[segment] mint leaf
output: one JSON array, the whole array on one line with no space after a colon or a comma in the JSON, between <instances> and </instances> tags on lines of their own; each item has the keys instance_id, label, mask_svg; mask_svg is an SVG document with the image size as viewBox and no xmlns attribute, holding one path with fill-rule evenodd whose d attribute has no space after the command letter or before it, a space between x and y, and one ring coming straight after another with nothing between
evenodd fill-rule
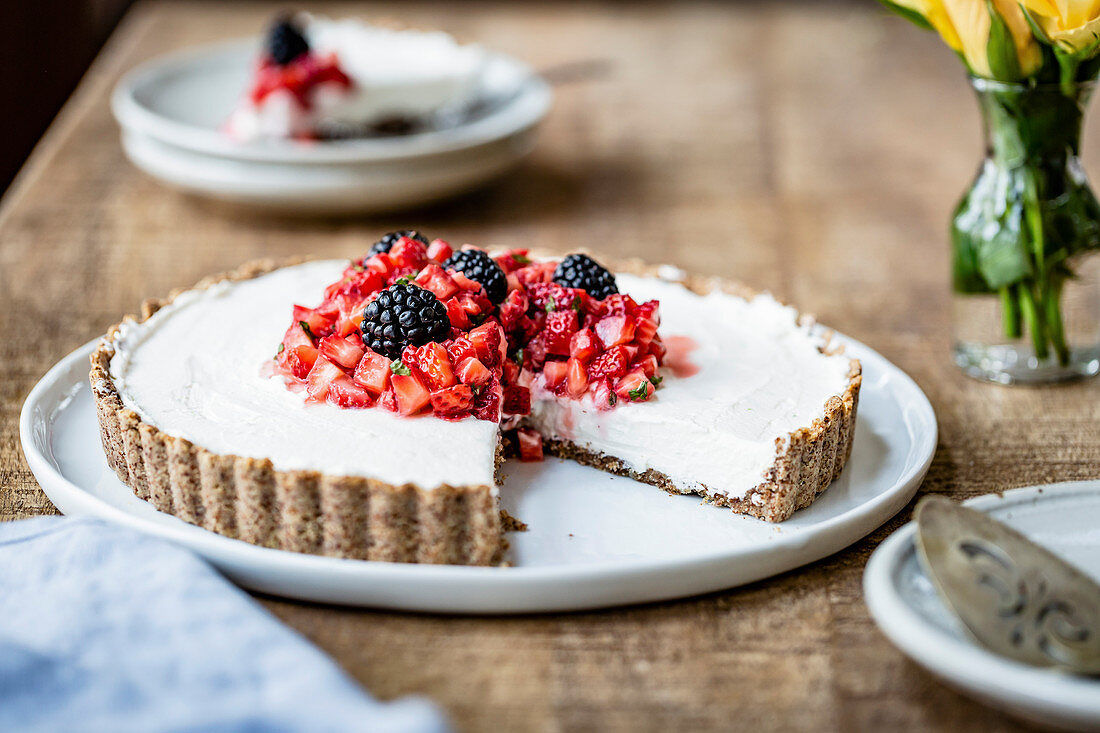
<instances>
[{"instance_id":1,"label":"mint leaf","mask_svg":"<svg viewBox=\"0 0 1100 733\"><path fill-rule=\"evenodd\" d=\"M401 359L397 359L392 361L390 365L391 372L398 375L405 376L411 376L411 370L405 365Z\"/></svg>"},{"instance_id":2,"label":"mint leaf","mask_svg":"<svg viewBox=\"0 0 1100 733\"><path fill-rule=\"evenodd\" d=\"M609 393L608 402L609 405L614 406L617 402L618 398L616 393L612 391Z\"/></svg>"},{"instance_id":3,"label":"mint leaf","mask_svg":"<svg viewBox=\"0 0 1100 733\"><path fill-rule=\"evenodd\" d=\"M571 306L572 309L579 314L582 309L581 300L579 296L575 296Z\"/></svg>"},{"instance_id":4,"label":"mint leaf","mask_svg":"<svg viewBox=\"0 0 1100 733\"><path fill-rule=\"evenodd\" d=\"M279 355L283 353L285 350L285 345L282 343L280 343L277 351L275 356L273 356L273 360L277 360Z\"/></svg>"},{"instance_id":5,"label":"mint leaf","mask_svg":"<svg viewBox=\"0 0 1100 733\"><path fill-rule=\"evenodd\" d=\"M551 294L550 298L545 307L545 312L549 313L553 312L557 306L555 298Z\"/></svg>"},{"instance_id":6,"label":"mint leaf","mask_svg":"<svg viewBox=\"0 0 1100 733\"><path fill-rule=\"evenodd\" d=\"M650 384L649 380L644 380L634 389L629 391L628 394L632 401L646 400L648 397L648 388Z\"/></svg>"},{"instance_id":7,"label":"mint leaf","mask_svg":"<svg viewBox=\"0 0 1100 733\"><path fill-rule=\"evenodd\" d=\"M355 271L358 272L364 272L365 268L362 264L356 263L354 266Z\"/></svg>"},{"instance_id":8,"label":"mint leaf","mask_svg":"<svg viewBox=\"0 0 1100 733\"><path fill-rule=\"evenodd\" d=\"M399 284L404 285L411 284L414 279L418 276L419 272L418 271L403 276L397 279L394 284Z\"/></svg>"},{"instance_id":9,"label":"mint leaf","mask_svg":"<svg viewBox=\"0 0 1100 733\"><path fill-rule=\"evenodd\" d=\"M303 321L299 321L298 323L308 337L313 341L315 337L310 328L307 322Z\"/></svg>"},{"instance_id":10,"label":"mint leaf","mask_svg":"<svg viewBox=\"0 0 1100 733\"><path fill-rule=\"evenodd\" d=\"M659 375L655 375L649 379L655 388L660 385L664 378Z\"/></svg>"},{"instance_id":11,"label":"mint leaf","mask_svg":"<svg viewBox=\"0 0 1100 733\"><path fill-rule=\"evenodd\" d=\"M529 257L523 254L517 254L512 255L514 261L522 265L530 264L531 260Z\"/></svg>"}]
</instances>

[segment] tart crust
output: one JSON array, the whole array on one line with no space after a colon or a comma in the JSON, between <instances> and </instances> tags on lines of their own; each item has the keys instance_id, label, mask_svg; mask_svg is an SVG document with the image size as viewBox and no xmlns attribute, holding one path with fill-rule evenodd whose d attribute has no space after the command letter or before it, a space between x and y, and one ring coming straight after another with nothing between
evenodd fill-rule
<instances>
[{"instance_id":1,"label":"tart crust","mask_svg":"<svg viewBox=\"0 0 1100 733\"><path fill-rule=\"evenodd\" d=\"M444 486L426 490L413 484L395 485L363 477L333 476L317 471L277 471L270 460L217 454L159 430L124 405L109 371L119 324L113 326L92 356L90 378L107 463L135 494L164 512L217 533L267 547L335 557L402 562L473 565L502 565L507 542L493 486ZM808 505L838 476L850 456L861 378L860 362L852 359L847 390L827 400L824 417L776 441L776 459L759 484L741 499L709 494L703 500L775 523ZM682 493L667 476L655 471L633 472L617 459L565 441L548 439L545 448L552 454L655 485L673 493ZM202 279L193 289L202 289L222 281L247 280L305 259L276 262L269 260L247 263L235 271ZM681 283L700 295L718 289L743 297L752 297L756 291L720 279L685 277ZM145 300L140 315L126 320L144 321L185 290L175 290L165 300ZM655 276L660 269L633 260L611 268L616 271ZM497 468L502 464L503 447L497 446ZM837 352L826 338L825 354Z\"/></svg>"}]
</instances>

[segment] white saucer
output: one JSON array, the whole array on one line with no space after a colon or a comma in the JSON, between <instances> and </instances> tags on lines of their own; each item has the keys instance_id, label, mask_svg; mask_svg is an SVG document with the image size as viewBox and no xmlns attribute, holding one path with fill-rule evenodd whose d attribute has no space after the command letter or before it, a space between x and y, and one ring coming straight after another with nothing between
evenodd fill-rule
<instances>
[{"instance_id":1,"label":"white saucer","mask_svg":"<svg viewBox=\"0 0 1100 733\"><path fill-rule=\"evenodd\" d=\"M191 193L294 213L370 212L415 205L469 190L510 169L533 149L536 127L548 110L553 96L547 83L521 62L501 54L491 54L483 80L482 97L495 100L484 114L449 128L402 136L342 141L301 142L277 140L238 144L219 130L247 86L258 40L241 40L193 49L157 58L133 70L120 81L112 96L112 109L121 127L124 152L137 167L162 181Z\"/></svg>"},{"instance_id":2,"label":"white saucer","mask_svg":"<svg viewBox=\"0 0 1100 733\"><path fill-rule=\"evenodd\" d=\"M915 525L911 521L892 535L875 550L864 572L864 592L869 611L885 635L906 655L954 687L994 707L1044 725L1085 730L1100 730L1100 679L1080 677L1018 663L996 655L975 644L937 596L916 555ZM1100 480L1022 488L969 500L965 505L981 510L1017 529L1100 581Z\"/></svg>"},{"instance_id":3,"label":"white saucer","mask_svg":"<svg viewBox=\"0 0 1100 733\"><path fill-rule=\"evenodd\" d=\"M87 379L91 342L64 359L46 374L29 395L21 412L21 439L28 463L48 496L66 514L98 516L179 542L203 556L241 585L260 591L300 599L420 611L472 613L550 612L663 600L725 589L784 572L832 554L858 540L900 510L912 498L932 459L936 443L936 419L928 399L908 376L861 343L842 338L851 355L863 361L864 376L853 453L841 477L810 507L778 526L703 504L696 497L670 496L659 489L571 463L551 459L542 464L509 463L501 502L512 515L530 524L530 531L511 534L513 567L493 568L399 564L326 558L258 547L191 526L137 499L106 466Z\"/></svg>"}]
</instances>

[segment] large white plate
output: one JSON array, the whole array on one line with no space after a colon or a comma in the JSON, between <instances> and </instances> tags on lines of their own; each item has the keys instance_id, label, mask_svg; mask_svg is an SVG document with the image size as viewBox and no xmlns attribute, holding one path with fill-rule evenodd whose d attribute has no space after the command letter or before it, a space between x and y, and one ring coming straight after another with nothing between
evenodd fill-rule
<instances>
[{"instance_id":1,"label":"large white plate","mask_svg":"<svg viewBox=\"0 0 1100 733\"><path fill-rule=\"evenodd\" d=\"M549 460L542 464L509 464L501 502L512 515L530 524L530 531L511 534L513 567L495 568L417 565L335 559L257 547L185 523L136 498L106 466L87 379L90 343L68 356L47 373L27 398L20 418L21 439L29 465L49 497L63 513L101 517L176 541L199 553L241 585L264 592L301 599L411 610L470 613L501 613L575 610L668 599L724 589L787 571L829 555L858 540L901 509L914 494L931 461L936 443L936 419L927 398L910 378L865 345L842 339L863 364L864 377L852 457L842 475L812 506L777 526L701 503L697 497L671 496L656 488L563 461Z\"/></svg>"},{"instance_id":2,"label":"large white plate","mask_svg":"<svg viewBox=\"0 0 1100 733\"><path fill-rule=\"evenodd\" d=\"M916 556L915 525L911 522L894 533L875 550L864 572L864 592L869 611L883 632L906 655L953 686L994 707L1042 724L1086 730L1100 730L1100 679L1075 676L1022 664L993 654L975 643L939 598ZM976 498L965 503L1010 525L1100 581L1100 480L1023 488Z\"/></svg>"},{"instance_id":3,"label":"large white plate","mask_svg":"<svg viewBox=\"0 0 1100 733\"><path fill-rule=\"evenodd\" d=\"M275 140L241 144L227 138L220 129L247 85L257 40L241 40L193 49L154 59L124 76L112 95L112 109L122 129L123 150L134 164L157 179L192 193L291 212L341 212L381 210L408 206L469 190L509 169L532 150L537 125L548 111L552 96L548 84L524 64L502 54L490 55L482 91L485 98L493 100L484 114L452 127L410 135L358 140L309 142Z\"/></svg>"}]
</instances>

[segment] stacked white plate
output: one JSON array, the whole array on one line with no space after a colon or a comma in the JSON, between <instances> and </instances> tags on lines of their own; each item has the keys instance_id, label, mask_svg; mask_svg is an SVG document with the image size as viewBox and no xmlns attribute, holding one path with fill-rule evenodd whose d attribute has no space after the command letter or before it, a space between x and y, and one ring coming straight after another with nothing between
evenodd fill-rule
<instances>
[{"instance_id":1,"label":"stacked white plate","mask_svg":"<svg viewBox=\"0 0 1100 733\"><path fill-rule=\"evenodd\" d=\"M532 150L537 126L548 111L553 96L547 83L523 63L502 54L490 54L479 94L481 112L453 126L407 135L335 141L304 142L281 140L241 143L231 140L220 129L247 86L259 40L245 40L204 47L155 59L135 69L121 80L112 97L112 109L122 129L122 144L127 157L140 169L167 184L195 194L292 213L343 213L381 211L425 203L469 190L507 171Z\"/></svg>"}]
</instances>

